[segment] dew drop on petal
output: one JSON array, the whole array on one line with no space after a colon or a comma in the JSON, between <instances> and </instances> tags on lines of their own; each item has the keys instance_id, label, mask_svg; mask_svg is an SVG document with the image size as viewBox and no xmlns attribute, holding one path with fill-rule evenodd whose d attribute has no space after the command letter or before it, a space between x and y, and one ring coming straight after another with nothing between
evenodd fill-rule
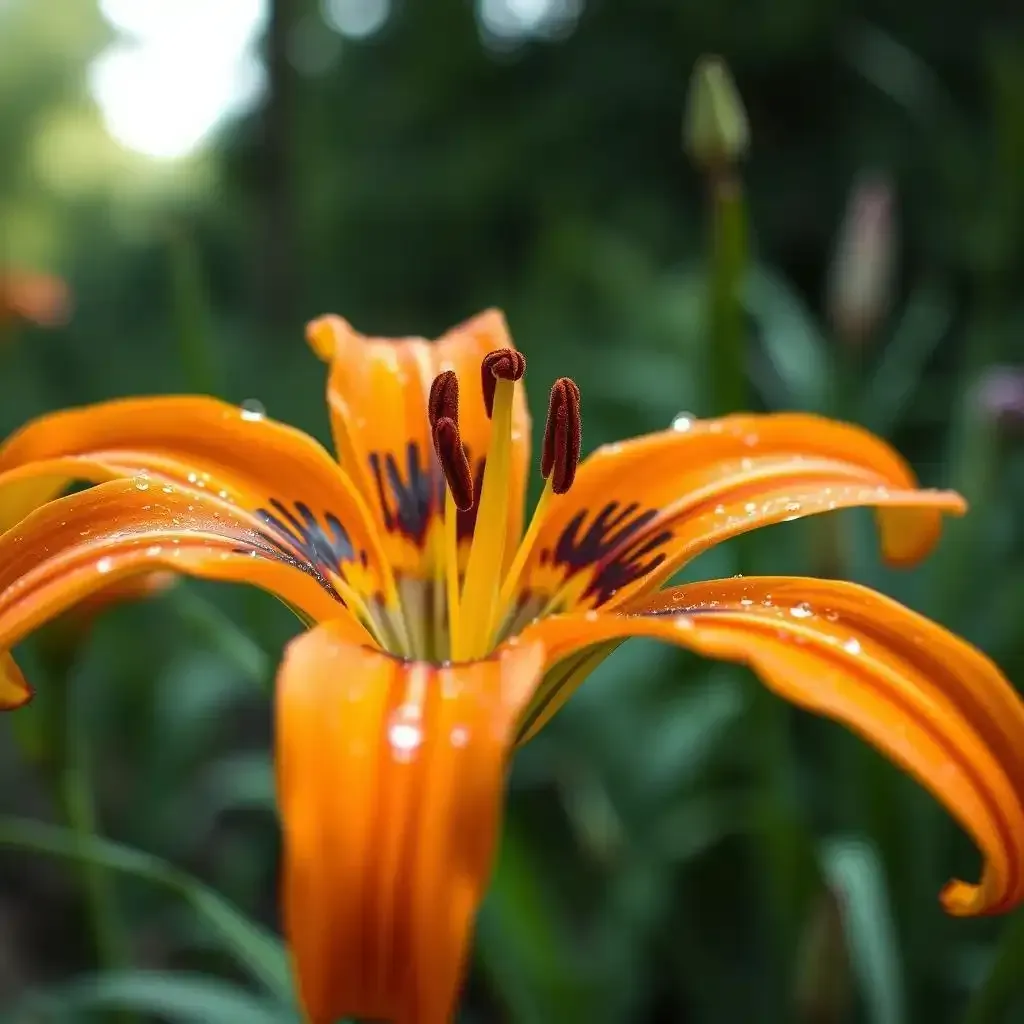
<instances>
[{"instance_id":1,"label":"dew drop on petal","mask_svg":"<svg viewBox=\"0 0 1024 1024\"><path fill-rule=\"evenodd\" d=\"M151 557L155 557L161 554L162 549L160 545L152 545L146 549L147 556Z\"/></svg>"},{"instance_id":2,"label":"dew drop on petal","mask_svg":"<svg viewBox=\"0 0 1024 1024\"><path fill-rule=\"evenodd\" d=\"M163 493L169 494L173 493L173 486L169 485L164 485L162 488Z\"/></svg>"},{"instance_id":3,"label":"dew drop on petal","mask_svg":"<svg viewBox=\"0 0 1024 1024\"><path fill-rule=\"evenodd\" d=\"M113 559L109 557L102 557L97 563L96 567L98 572L102 574L110 572L113 567Z\"/></svg>"},{"instance_id":4,"label":"dew drop on petal","mask_svg":"<svg viewBox=\"0 0 1024 1024\"><path fill-rule=\"evenodd\" d=\"M795 618L804 619L812 617L814 613L810 605L806 602L799 602L789 609L790 615Z\"/></svg>"},{"instance_id":5,"label":"dew drop on petal","mask_svg":"<svg viewBox=\"0 0 1024 1024\"><path fill-rule=\"evenodd\" d=\"M859 641L855 638L852 637L843 643L844 650L853 655L861 654L861 646Z\"/></svg>"},{"instance_id":6,"label":"dew drop on petal","mask_svg":"<svg viewBox=\"0 0 1024 1024\"><path fill-rule=\"evenodd\" d=\"M262 402L254 398L250 398L244 400L241 404L241 419L248 421L259 421L264 419L266 415L266 410Z\"/></svg>"},{"instance_id":7,"label":"dew drop on petal","mask_svg":"<svg viewBox=\"0 0 1024 1024\"><path fill-rule=\"evenodd\" d=\"M401 706L394 712L388 727L388 739L395 757L401 761L409 761L423 742L423 733L418 709L410 706Z\"/></svg>"},{"instance_id":8,"label":"dew drop on petal","mask_svg":"<svg viewBox=\"0 0 1024 1024\"><path fill-rule=\"evenodd\" d=\"M149 481L148 474L144 471L142 471L133 478L133 482L136 489L140 491L144 491L148 489L149 485Z\"/></svg>"},{"instance_id":9,"label":"dew drop on petal","mask_svg":"<svg viewBox=\"0 0 1024 1024\"><path fill-rule=\"evenodd\" d=\"M692 412L683 411L676 414L671 423L671 429L677 432L687 432L692 428L697 418Z\"/></svg>"}]
</instances>

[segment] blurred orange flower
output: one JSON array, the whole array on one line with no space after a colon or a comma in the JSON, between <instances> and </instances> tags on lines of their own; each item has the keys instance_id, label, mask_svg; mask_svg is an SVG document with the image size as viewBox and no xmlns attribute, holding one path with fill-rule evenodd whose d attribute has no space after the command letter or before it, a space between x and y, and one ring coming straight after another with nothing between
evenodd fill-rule
<instances>
[{"instance_id":1,"label":"blurred orange flower","mask_svg":"<svg viewBox=\"0 0 1024 1024\"><path fill-rule=\"evenodd\" d=\"M920 489L904 461L884 442L854 426L807 414L735 415L704 421L678 417L672 429L600 448L580 464L580 394L566 377L552 387L540 461L547 486L524 530L530 423L522 382L525 366L499 313L488 311L437 340L365 338L336 316L311 323L308 341L330 367L327 392L338 462L312 438L253 409L191 396L126 399L49 415L25 426L0 448L0 586L0 650L7 652L40 624L112 583L157 569L251 583L279 595L312 627L290 644L277 678L277 767L285 846L284 918L303 1005L313 1024L348 1016L422 1024L448 1021L457 997L473 920L490 875L508 757L542 728L596 665L627 636L656 637L706 656L747 664L780 697L847 725L925 785L973 837L985 857L980 883L950 882L942 905L957 916L1007 911L1024 898L1024 704L993 663L966 642L879 593L845 582L794 577L734 578L662 588L683 565L716 544L756 528L841 508L874 506L886 559L912 565L934 547L943 513L962 514L965 502L955 493ZM0 661L6 704L18 704L29 692L9 652ZM96 481L90 490L59 498L70 479Z\"/></svg>"},{"instance_id":2,"label":"blurred orange flower","mask_svg":"<svg viewBox=\"0 0 1024 1024\"><path fill-rule=\"evenodd\" d=\"M9 269L5 271L0 268L0 325L6 320L17 318L33 322L41 326L50 327L66 322L70 312L71 302L70 292L64 281L51 275Z\"/></svg>"}]
</instances>

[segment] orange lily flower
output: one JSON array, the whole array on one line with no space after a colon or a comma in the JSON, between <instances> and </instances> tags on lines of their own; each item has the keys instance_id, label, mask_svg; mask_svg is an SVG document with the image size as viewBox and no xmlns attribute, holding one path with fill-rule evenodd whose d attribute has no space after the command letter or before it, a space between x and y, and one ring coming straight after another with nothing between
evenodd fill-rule
<instances>
[{"instance_id":1,"label":"orange lily flower","mask_svg":"<svg viewBox=\"0 0 1024 1024\"><path fill-rule=\"evenodd\" d=\"M960 916L1004 911L1024 900L1024 705L994 664L967 643L879 594L849 583L799 578L735 578L660 589L686 562L719 542L755 528L839 508L876 507L884 555L895 564L912 564L933 548L943 513L963 514L965 502L955 493L919 489L905 462L886 444L857 427L806 414L736 415L692 423L597 450L580 464L580 392L564 377L552 388L540 468L547 480L538 508L523 529L530 426L521 378L525 367L498 312L487 312L436 340L365 338L336 316L311 323L308 341L330 366L327 393L339 461L300 431L205 396L127 399L49 415L25 426L0 448L0 597L0 641L6 702L13 706L28 693L8 651L39 624L115 580L161 567L206 578L251 582L280 596L312 627L289 645L277 679L277 766L285 845L284 918L304 1010L315 1024L350 1016L422 1024L448 1021L457 995L473 918L488 880L499 819L504 772L512 750L535 735L608 651L627 636L653 636L714 658L748 664L779 696L855 730L930 789L976 841L985 859L980 883L952 881L941 895L946 910ZM68 481L85 479L95 487L61 498Z\"/></svg>"}]
</instances>

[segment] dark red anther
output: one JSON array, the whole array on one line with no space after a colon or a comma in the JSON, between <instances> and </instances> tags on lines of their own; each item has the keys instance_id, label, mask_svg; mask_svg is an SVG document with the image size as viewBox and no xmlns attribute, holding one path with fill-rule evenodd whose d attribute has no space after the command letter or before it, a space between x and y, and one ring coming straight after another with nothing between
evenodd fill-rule
<instances>
[{"instance_id":1,"label":"dark red anther","mask_svg":"<svg viewBox=\"0 0 1024 1024\"><path fill-rule=\"evenodd\" d=\"M432 432L438 420L442 418L447 418L458 424L459 385L457 376L454 371L448 370L438 374L432 382L428 399L428 414L429 422Z\"/></svg>"},{"instance_id":2,"label":"dark red anther","mask_svg":"<svg viewBox=\"0 0 1024 1024\"><path fill-rule=\"evenodd\" d=\"M449 417L441 417L433 424L432 433L436 454L457 509L464 512L472 507L474 499L474 490L471 469L465 449L461 439L457 423Z\"/></svg>"},{"instance_id":3,"label":"dark red anther","mask_svg":"<svg viewBox=\"0 0 1024 1024\"><path fill-rule=\"evenodd\" d=\"M526 367L525 357L519 352L513 349L503 348L491 352L482 360L481 375L483 397L488 419L492 414L497 379L517 381L523 377Z\"/></svg>"},{"instance_id":4,"label":"dark red anther","mask_svg":"<svg viewBox=\"0 0 1024 1024\"><path fill-rule=\"evenodd\" d=\"M559 378L552 387L542 449L541 470L544 478L552 477L552 488L555 494L562 494L568 491L572 485L580 459L582 432L580 390L570 378Z\"/></svg>"}]
</instances>

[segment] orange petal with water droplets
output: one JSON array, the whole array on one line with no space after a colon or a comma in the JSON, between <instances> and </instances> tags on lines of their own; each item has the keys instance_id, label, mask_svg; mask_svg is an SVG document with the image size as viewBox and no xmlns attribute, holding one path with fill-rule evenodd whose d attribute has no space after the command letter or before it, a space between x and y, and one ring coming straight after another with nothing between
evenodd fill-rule
<instances>
[{"instance_id":1,"label":"orange petal with water droplets","mask_svg":"<svg viewBox=\"0 0 1024 1024\"><path fill-rule=\"evenodd\" d=\"M772 691L792 703L846 725L924 785L972 836L985 857L980 884L952 881L941 894L944 907L955 916L1004 912L1024 901L1024 703L995 665L977 649L924 617L867 588L850 583L793 577L750 578L711 581L674 588L613 613L559 615L526 628L520 642L542 642L550 665L590 646L630 636L654 636L706 656L749 665ZM524 739L535 734L567 698L576 679L559 691L548 693L527 712Z\"/></svg>"},{"instance_id":2,"label":"orange petal with water droplets","mask_svg":"<svg viewBox=\"0 0 1024 1024\"><path fill-rule=\"evenodd\" d=\"M336 447L342 464L358 484L376 516L390 560L399 573L429 578L435 556L431 538L443 517L443 480L434 453L427 403L433 379L444 370L455 371L459 381L459 430L467 450L479 500L482 465L490 444L491 422L485 410L481 379L481 362L493 349L514 349L502 313L491 309L452 329L434 342L419 338L381 338L362 335L340 316L324 316L309 324L306 335L317 354L330 364L327 392ZM530 441L530 419L522 383L516 389L513 411L513 435L509 497L509 540L505 550L513 553L521 533ZM468 543L477 512L475 506L459 517L461 539Z\"/></svg>"},{"instance_id":3,"label":"orange petal with water droplets","mask_svg":"<svg viewBox=\"0 0 1024 1024\"><path fill-rule=\"evenodd\" d=\"M247 517L252 528L263 529L269 515L280 525L279 534L293 533L304 547L329 547L352 585L362 592L387 593L389 574L369 510L353 484L324 448L303 432L212 398L200 396L166 396L122 399L46 415L22 427L0 446L0 531L17 523L29 511L64 491L75 480L98 482L116 477L139 476L139 486L156 501L163 499L165 486L185 489L221 506L224 516ZM297 536L296 531L309 531L310 537Z\"/></svg>"},{"instance_id":4,"label":"orange petal with water droplets","mask_svg":"<svg viewBox=\"0 0 1024 1024\"><path fill-rule=\"evenodd\" d=\"M347 615L329 580L285 548L253 528L245 516L224 511L221 504L183 491L154 495L138 491L132 482L118 479L46 504L0 537L0 669L0 705L23 703L25 687L6 653L33 630L79 604L110 597L111 589L153 584L154 572L171 571L204 578L249 583L274 593L313 621ZM366 631L352 618L355 635L371 643Z\"/></svg>"},{"instance_id":5,"label":"orange petal with water droplets","mask_svg":"<svg viewBox=\"0 0 1024 1024\"><path fill-rule=\"evenodd\" d=\"M342 1017L390 1021L396 1024L446 1024L452 1017L473 921L490 876L507 758L519 714L531 695L544 658L537 645L524 645L485 661L440 667L402 661L357 644L331 621L291 642L279 672L277 687L277 772L284 842L284 917L302 1002L312 1024L330 1024Z\"/></svg>"},{"instance_id":6,"label":"orange petal with water droplets","mask_svg":"<svg viewBox=\"0 0 1024 1024\"><path fill-rule=\"evenodd\" d=\"M551 501L522 578L522 589L546 595L562 590L561 606L617 607L655 588L703 550L734 536L762 526L838 509L867 506L876 508L884 554L892 564L912 564L928 553L938 539L942 513L960 514L966 509L962 498L951 492L920 490L909 467L887 444L858 427L807 414L740 415L693 423L686 431L671 430L598 449L580 465L572 491Z\"/></svg>"}]
</instances>

